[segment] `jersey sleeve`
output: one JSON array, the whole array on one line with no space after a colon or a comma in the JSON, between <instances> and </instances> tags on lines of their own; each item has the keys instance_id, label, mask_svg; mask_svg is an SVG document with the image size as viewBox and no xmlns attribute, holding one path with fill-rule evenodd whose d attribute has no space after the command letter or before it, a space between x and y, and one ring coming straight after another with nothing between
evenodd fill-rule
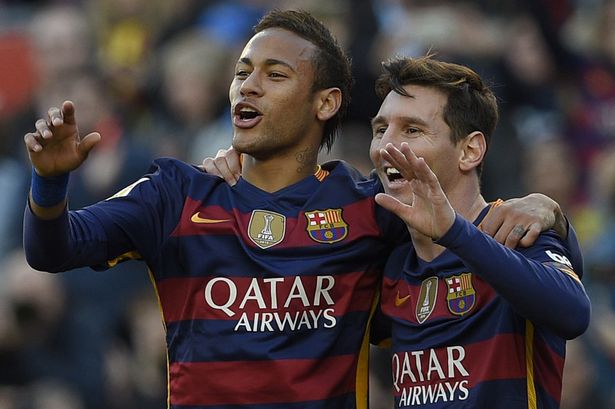
<instances>
[{"instance_id":1,"label":"jersey sleeve","mask_svg":"<svg viewBox=\"0 0 615 409\"><path fill-rule=\"evenodd\" d=\"M590 303L580 279L569 260L572 252L580 249L569 249L554 232L543 233L532 247L516 251L503 246L458 215L452 227L437 243L446 247L458 256L472 271L485 280L522 316L566 339L571 339L583 333L589 324L590 312Z\"/></svg>"},{"instance_id":2,"label":"jersey sleeve","mask_svg":"<svg viewBox=\"0 0 615 409\"><path fill-rule=\"evenodd\" d=\"M182 182L180 174L170 160L159 160L154 162L148 174L108 199L76 211L66 211L57 219L48 221L37 218L27 205L24 218L24 247L29 264L38 270L54 272L87 266L97 269L105 269L125 259L143 258L147 260L154 258L176 223L181 212Z\"/></svg>"}]
</instances>

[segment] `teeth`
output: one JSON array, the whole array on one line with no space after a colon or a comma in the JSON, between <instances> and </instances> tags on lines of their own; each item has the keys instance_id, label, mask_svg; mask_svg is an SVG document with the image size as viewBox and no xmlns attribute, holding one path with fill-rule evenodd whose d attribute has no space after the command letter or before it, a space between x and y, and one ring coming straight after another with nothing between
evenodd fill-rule
<instances>
[{"instance_id":1,"label":"teeth","mask_svg":"<svg viewBox=\"0 0 615 409\"><path fill-rule=\"evenodd\" d=\"M240 110L240 112L244 113L243 112L249 113L248 112L254 113L258 112L257 111L253 109L248 107L245 107Z\"/></svg>"},{"instance_id":2,"label":"teeth","mask_svg":"<svg viewBox=\"0 0 615 409\"><path fill-rule=\"evenodd\" d=\"M389 175L399 175L401 174L400 171L395 168L390 167L392 168L386 168L386 174Z\"/></svg>"}]
</instances>

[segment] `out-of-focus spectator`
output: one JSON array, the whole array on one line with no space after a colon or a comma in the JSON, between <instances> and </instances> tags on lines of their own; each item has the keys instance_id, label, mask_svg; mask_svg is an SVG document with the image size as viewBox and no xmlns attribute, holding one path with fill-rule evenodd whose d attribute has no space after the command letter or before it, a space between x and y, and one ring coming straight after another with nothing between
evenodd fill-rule
<instances>
[{"instance_id":1,"label":"out-of-focus spectator","mask_svg":"<svg viewBox=\"0 0 615 409\"><path fill-rule=\"evenodd\" d=\"M124 317L122 334L108 350L106 356L107 378L106 389L110 397L109 408L136 408L161 409L165 408L166 388L166 353L163 326L158 305L152 295L153 290L147 289L136 295L126 310Z\"/></svg>"},{"instance_id":2,"label":"out-of-focus spectator","mask_svg":"<svg viewBox=\"0 0 615 409\"><path fill-rule=\"evenodd\" d=\"M580 173L578 161L570 142L561 136L554 136L550 139L538 140L533 143L525 143L522 155L522 179L527 192L540 192L549 196L558 202L563 210L574 226L579 240L582 245L587 245L598 232L600 216L580 187Z\"/></svg>"},{"instance_id":3,"label":"out-of-focus spectator","mask_svg":"<svg viewBox=\"0 0 615 409\"><path fill-rule=\"evenodd\" d=\"M590 350L583 339L575 339L567 343L566 359L563 376L562 391L562 396L560 409L585 409L589 407L588 404L597 409L606 408L603 395L599 390L598 381L598 373L597 368L593 361Z\"/></svg>"},{"instance_id":4,"label":"out-of-focus spectator","mask_svg":"<svg viewBox=\"0 0 615 409\"><path fill-rule=\"evenodd\" d=\"M0 323L0 384L24 385L45 378L56 378L68 381L75 371L73 352L65 331L66 294L59 277L34 271L26 264L22 250L14 250L2 263L0 279Z\"/></svg>"},{"instance_id":5,"label":"out-of-focus spectator","mask_svg":"<svg viewBox=\"0 0 615 409\"><path fill-rule=\"evenodd\" d=\"M382 0L374 2L381 24L381 35L376 50L377 60L382 60L397 55L418 56L435 49L440 55L471 55L489 58L499 53L506 35L498 16L484 14L476 2L462 1L429 1Z\"/></svg>"},{"instance_id":6,"label":"out-of-focus spectator","mask_svg":"<svg viewBox=\"0 0 615 409\"><path fill-rule=\"evenodd\" d=\"M34 63L39 80L39 87L44 87L54 81L78 71L92 66L94 54L92 32L86 14L76 6L59 4L42 8L36 12L29 24L31 37L35 55Z\"/></svg>"},{"instance_id":7,"label":"out-of-focus spectator","mask_svg":"<svg viewBox=\"0 0 615 409\"><path fill-rule=\"evenodd\" d=\"M156 148L156 156L171 156L199 164L205 156L214 156L218 149L227 147L231 144L232 136L227 92L233 73L233 64L223 45L195 30L186 30L170 40L160 52L160 60L163 104L164 112L168 113L166 123L156 122L157 136L153 144Z\"/></svg>"},{"instance_id":8,"label":"out-of-focus spectator","mask_svg":"<svg viewBox=\"0 0 615 409\"><path fill-rule=\"evenodd\" d=\"M81 398L67 384L53 380L42 380L31 385L27 390L27 394L31 402L28 408L35 409L87 409Z\"/></svg>"},{"instance_id":9,"label":"out-of-focus spectator","mask_svg":"<svg viewBox=\"0 0 615 409\"><path fill-rule=\"evenodd\" d=\"M218 0L213 2L210 6L204 9L197 22L197 26L205 36L211 37L216 41L235 51L240 52L237 48L242 46L245 40L250 37L252 28L257 20L269 9L284 3L277 0Z\"/></svg>"},{"instance_id":10,"label":"out-of-focus spectator","mask_svg":"<svg viewBox=\"0 0 615 409\"><path fill-rule=\"evenodd\" d=\"M594 305L594 319L586 336L569 346L562 409L615 407L612 385L615 381L615 247L615 155L610 150L615 141L615 0L576 1L400 0L287 1L275 0L132 0L32 1L0 1L0 56L0 92L0 317L0 409L31 409L34 396L52 396L48 384L66 391L63 408L80 407L66 395L84 395L83 409L164 408L164 373L160 325L145 272L129 262L103 273L77 269L60 277L32 274L59 282L65 308L40 341L23 340L22 307L16 307L6 280L20 245L21 213L30 169L25 167L22 139L35 119L66 99L75 99L83 134L97 129L104 137L83 169L71 176L71 207L85 205L108 196L140 176L154 154L176 156L194 163L230 144L231 134L226 91L240 47L261 13L273 7L307 9L323 20L352 54L356 80L350 114L331 154L321 153L321 159L344 158L367 174L372 169L366 154L370 138L369 117L377 111L378 102L373 91L373 80L380 71L380 62L396 54L420 55L431 49L441 58L469 64L492 82L503 112L486 168L483 189L489 198L519 196L530 190L546 192L560 202L583 241L587 270L585 281ZM390 375L382 368L373 403L389 407L385 394ZM61 365L53 366L49 353L62 357ZM527 167L523 157L534 158ZM378 353L376 360L389 359Z\"/></svg>"},{"instance_id":11,"label":"out-of-focus spectator","mask_svg":"<svg viewBox=\"0 0 615 409\"><path fill-rule=\"evenodd\" d=\"M95 40L97 47L97 65L102 75L107 81L107 86L110 94L123 113L125 121L131 126L136 126L149 114L148 100L152 70L157 50L155 46L158 42L158 38L165 26L166 20L164 1L160 0L93 0L88 2L88 11L95 34Z\"/></svg>"},{"instance_id":12,"label":"out-of-focus spectator","mask_svg":"<svg viewBox=\"0 0 615 409\"><path fill-rule=\"evenodd\" d=\"M33 56L32 48L27 34L23 30L11 29L5 29L3 33L0 29L0 120L7 118L19 112L27 106L34 91L36 83L36 76L34 71Z\"/></svg>"}]
</instances>

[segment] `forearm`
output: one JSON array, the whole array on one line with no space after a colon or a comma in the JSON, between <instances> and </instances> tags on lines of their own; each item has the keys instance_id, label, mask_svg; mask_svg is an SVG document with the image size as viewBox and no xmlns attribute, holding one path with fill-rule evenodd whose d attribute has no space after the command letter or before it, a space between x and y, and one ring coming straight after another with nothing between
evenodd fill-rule
<instances>
[{"instance_id":1,"label":"forearm","mask_svg":"<svg viewBox=\"0 0 615 409\"><path fill-rule=\"evenodd\" d=\"M589 322L590 307L589 301L582 285L576 279L556 268L528 258L516 251L507 248L497 243L490 237L482 233L472 224L457 216L452 228L438 241L462 259L471 270L486 281L504 298L508 301L519 314L537 324L546 328L567 339L573 338L583 333Z\"/></svg>"},{"instance_id":2,"label":"forearm","mask_svg":"<svg viewBox=\"0 0 615 409\"><path fill-rule=\"evenodd\" d=\"M103 238L95 232L88 231L85 224L69 213L65 206L59 217L46 220L35 215L28 204L24 213L23 236L23 244L26 258L30 266L36 270L50 272L59 272L85 266L101 265L107 260L106 249Z\"/></svg>"},{"instance_id":3,"label":"forearm","mask_svg":"<svg viewBox=\"0 0 615 409\"><path fill-rule=\"evenodd\" d=\"M53 220L59 218L65 211L67 200L66 200L69 177L69 173L51 177L44 177L39 175L33 166L31 176L31 186L28 199L31 211L39 218L45 220Z\"/></svg>"},{"instance_id":4,"label":"forearm","mask_svg":"<svg viewBox=\"0 0 615 409\"><path fill-rule=\"evenodd\" d=\"M71 251L69 227L68 212L64 206L60 216L53 219L44 219L36 216L29 202L24 212L23 235L23 243L26 259L31 267L37 270L43 271L54 272L62 271L63 260L68 259Z\"/></svg>"}]
</instances>

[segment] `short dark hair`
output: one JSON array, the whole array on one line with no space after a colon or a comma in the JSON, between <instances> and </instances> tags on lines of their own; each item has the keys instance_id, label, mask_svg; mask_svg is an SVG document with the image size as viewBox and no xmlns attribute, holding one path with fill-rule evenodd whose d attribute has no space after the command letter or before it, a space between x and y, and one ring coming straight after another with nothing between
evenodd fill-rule
<instances>
[{"instance_id":1,"label":"short dark hair","mask_svg":"<svg viewBox=\"0 0 615 409\"><path fill-rule=\"evenodd\" d=\"M313 58L313 62L315 70L312 92L328 88L335 87L340 88L342 97L341 105L337 113L325 123L324 134L320 147L325 147L330 150L340 129L342 119L346 115L350 101L350 93L353 81L352 76L350 59L339 45L337 41L326 27L309 13L302 10L283 10L274 9L262 17L254 29L255 33L271 28L279 28L287 30L314 44L317 50Z\"/></svg>"},{"instance_id":2,"label":"short dark hair","mask_svg":"<svg viewBox=\"0 0 615 409\"><path fill-rule=\"evenodd\" d=\"M451 129L451 138L453 143L457 143L474 131L481 131L484 135L488 146L498 121L498 107L495 95L476 72L465 66L457 64L435 60L432 54L417 58L399 57L383 62L384 73L377 79L375 87L376 93L382 101L392 91L404 96L409 96L403 87L407 85L418 85L432 87L441 91L447 96L447 103L444 108L443 119ZM478 169L478 175L482 170L482 164Z\"/></svg>"}]
</instances>

